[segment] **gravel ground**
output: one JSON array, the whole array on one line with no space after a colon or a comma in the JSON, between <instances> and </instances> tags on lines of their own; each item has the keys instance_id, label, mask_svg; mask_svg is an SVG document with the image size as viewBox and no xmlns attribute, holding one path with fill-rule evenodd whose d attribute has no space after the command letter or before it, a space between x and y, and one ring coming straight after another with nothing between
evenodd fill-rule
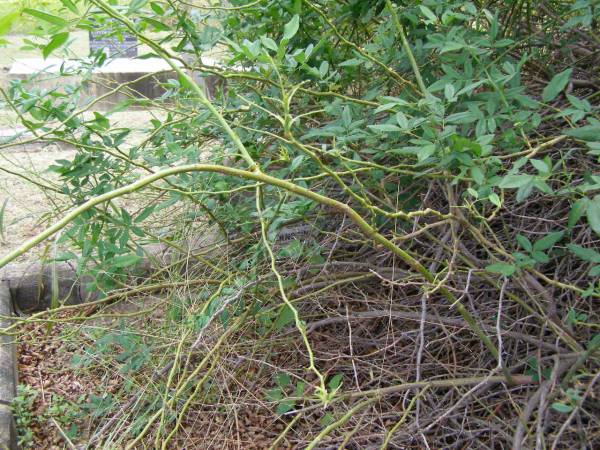
<instances>
[{"instance_id":1,"label":"gravel ground","mask_svg":"<svg viewBox=\"0 0 600 450\"><path fill-rule=\"evenodd\" d=\"M4 205L3 225L0 237L0 254L5 254L12 250L29 238L42 230L50 217L51 210L62 203L59 195L51 192L45 192L38 186L22 178L0 170L0 208ZM56 182L58 177L47 171L48 166L52 165L56 159L68 159L73 158L75 151L62 149L55 146L50 146L36 151L0 151L0 166L17 173L47 182ZM28 254L22 256L17 260L22 262L33 259L43 254L44 248L40 246Z\"/></svg>"}]
</instances>

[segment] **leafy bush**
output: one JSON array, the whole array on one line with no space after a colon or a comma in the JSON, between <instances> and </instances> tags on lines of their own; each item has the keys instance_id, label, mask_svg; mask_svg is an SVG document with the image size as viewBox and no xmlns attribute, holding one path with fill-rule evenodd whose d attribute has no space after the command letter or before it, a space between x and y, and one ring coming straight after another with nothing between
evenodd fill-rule
<instances>
[{"instance_id":1,"label":"leafy bush","mask_svg":"<svg viewBox=\"0 0 600 450\"><path fill-rule=\"evenodd\" d=\"M169 363L147 342L109 335L99 343L145 349L134 365L129 349L119 353L114 366L124 363L136 383L163 383L145 403L128 391L145 421L137 424L132 410L127 433L107 438L114 445L135 445L148 438L165 449L175 439L182 446L190 408L238 408L234 394L267 403L269 414L286 427L271 436L270 446L284 441L309 449L326 442L338 445L414 445L419 438L440 449L474 438L483 446L528 446L533 411L516 405L542 396L555 407L551 414L541 405L537 439L556 442L578 438L563 413L593 408L586 402L597 379L598 319L593 303L600 297L598 237L600 233L600 179L594 169L600 161L597 56L591 49L600 42L596 29L600 8L595 1L553 2L540 9L532 2L408 1L236 0L219 7L160 2L63 1L78 19L33 13L48 29L45 56L65 45L68 31L104 25L117 34L132 32L151 50L146 55L166 59L174 70L160 99L131 98L108 112L94 111L96 99L86 103L84 82L49 91L13 81L5 99L40 141L74 144L78 154L51 167L61 178L60 192L74 208L23 247L0 260L0 266L60 231L56 243L72 249L58 258L72 260L93 280L89 287L104 294L125 282L150 241L182 249L182 241L213 226L229 245L216 264L197 256L204 266L186 272L185 278L159 287L188 286L190 292L169 295L169 313L160 327L169 343ZM162 112L141 127L114 125L112 113L135 106ZM134 373L152 358L164 364L150 375ZM132 210L117 201L134 192L138 206ZM169 266L170 277L179 277L181 260ZM107 56L97 52L91 65L103 65ZM89 78L89 65L70 73ZM593 425L579 430L592 442ZM485 436L464 431L485 425ZM206 55L221 55L213 64Z\"/></svg>"}]
</instances>

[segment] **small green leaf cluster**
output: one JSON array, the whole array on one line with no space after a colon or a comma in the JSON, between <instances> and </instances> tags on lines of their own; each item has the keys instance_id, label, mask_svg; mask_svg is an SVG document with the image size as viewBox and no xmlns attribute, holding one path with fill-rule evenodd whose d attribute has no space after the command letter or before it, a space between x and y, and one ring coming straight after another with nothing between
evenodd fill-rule
<instances>
[{"instance_id":1,"label":"small green leaf cluster","mask_svg":"<svg viewBox=\"0 0 600 450\"><path fill-rule=\"evenodd\" d=\"M78 422L82 417L82 410L79 405L71 403L61 396L57 394L45 395L42 407L36 407L36 403L40 401L41 392L28 385L20 384L17 387L17 394L14 398L12 404L13 412L17 433L17 441L20 448L36 448L36 444L32 430L32 426L53 427L48 421L54 420L63 428L64 432L69 439L75 439L81 431L78 427Z\"/></svg>"}]
</instances>

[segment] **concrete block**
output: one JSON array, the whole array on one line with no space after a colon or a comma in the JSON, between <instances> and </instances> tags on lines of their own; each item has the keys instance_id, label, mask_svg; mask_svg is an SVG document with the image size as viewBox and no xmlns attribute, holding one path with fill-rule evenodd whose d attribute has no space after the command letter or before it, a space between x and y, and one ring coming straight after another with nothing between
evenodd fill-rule
<instances>
[{"instance_id":1,"label":"concrete block","mask_svg":"<svg viewBox=\"0 0 600 450\"><path fill-rule=\"evenodd\" d=\"M67 262L43 263L37 262L11 264L0 270L0 283L7 287L14 306L17 310L26 313L44 310L50 308L53 294L53 283L56 279L56 293L60 304L78 304L95 300L98 296L98 292L88 290L86 287L91 279L83 277L78 277L75 266ZM179 243L184 253L178 251L164 244L150 244L143 247L144 256L138 264L131 268L131 273L140 276L145 276L165 265L194 253L204 253L204 249L209 248L225 240L216 226L203 234ZM223 252L225 245L215 247L212 254L204 255L208 258L215 257ZM196 263L192 261L184 266L186 270L191 270Z\"/></svg>"},{"instance_id":2,"label":"concrete block","mask_svg":"<svg viewBox=\"0 0 600 450\"><path fill-rule=\"evenodd\" d=\"M17 438L15 426L11 408L5 404L0 404L0 450L18 450L17 442Z\"/></svg>"},{"instance_id":3,"label":"concrete block","mask_svg":"<svg viewBox=\"0 0 600 450\"><path fill-rule=\"evenodd\" d=\"M81 302L81 295L78 280L75 273L75 269L65 262L56 263L54 267L50 264L43 264L36 262L11 265L0 271L0 283L4 283L8 286L13 303L19 311L26 312L43 310L51 306L53 277L56 276L58 291L58 299L69 304L76 304Z\"/></svg>"}]
</instances>

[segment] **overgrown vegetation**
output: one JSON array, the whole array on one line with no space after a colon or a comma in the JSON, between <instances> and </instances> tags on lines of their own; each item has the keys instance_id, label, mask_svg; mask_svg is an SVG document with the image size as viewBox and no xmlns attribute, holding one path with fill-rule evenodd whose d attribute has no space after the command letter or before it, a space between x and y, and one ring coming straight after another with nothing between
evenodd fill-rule
<instances>
[{"instance_id":1,"label":"overgrown vegetation","mask_svg":"<svg viewBox=\"0 0 600 450\"><path fill-rule=\"evenodd\" d=\"M15 110L36 141L66 143L76 147L78 155L51 168L62 176L56 194L73 206L69 211L58 211L46 230L0 260L0 267L50 238L52 261L71 261L92 280L87 287L102 294L98 301L76 307L63 306L22 319L4 331L18 335L24 323L74 323L74 334L85 349L73 359L74 367L120 383L110 394L90 396L95 412L92 427L76 439L92 447L215 448L593 448L599 444L598 387L600 237L599 1L546 1L235 0L191 5L180 1L62 0L65 14L26 9L46 34L45 55L62 52L71 30L102 26L136 35L157 56L169 62L175 75L159 100L134 97L112 110L143 106L163 115L145 125L143 141L131 143L131 129L111 126L111 114L94 111L96 100L85 100L85 84L78 82L52 91L15 81L3 93L7 108ZM175 249L152 276L131 279L148 243L159 242ZM84 76L107 59L99 52L71 75ZM115 313L110 309L123 300L138 306L134 312ZM120 326L96 327L89 321L122 317ZM135 194L137 208L119 207L119 198ZM217 48L223 56L218 65L202 58ZM149 292L160 292L160 300L145 304Z\"/></svg>"}]
</instances>

